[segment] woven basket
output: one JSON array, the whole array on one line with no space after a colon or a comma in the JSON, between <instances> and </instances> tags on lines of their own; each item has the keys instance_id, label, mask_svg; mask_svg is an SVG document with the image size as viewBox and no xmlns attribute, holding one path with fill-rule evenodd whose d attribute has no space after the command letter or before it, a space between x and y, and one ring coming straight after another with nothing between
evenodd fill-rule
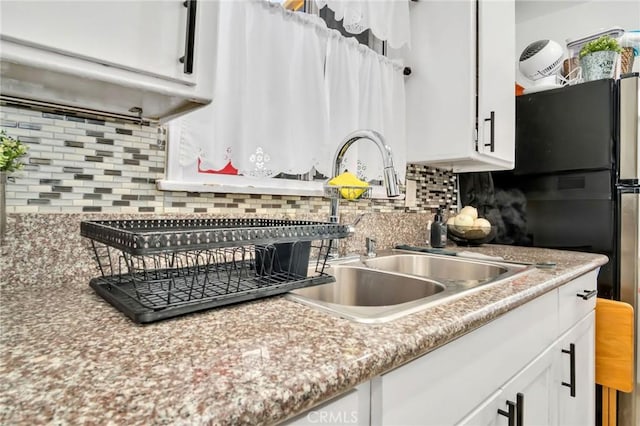
<instances>
[{"instance_id":1,"label":"woven basket","mask_svg":"<svg viewBox=\"0 0 640 426\"><path fill-rule=\"evenodd\" d=\"M632 71L634 60L634 51L633 47L624 47L621 56L621 73L624 74L629 73Z\"/></svg>"}]
</instances>

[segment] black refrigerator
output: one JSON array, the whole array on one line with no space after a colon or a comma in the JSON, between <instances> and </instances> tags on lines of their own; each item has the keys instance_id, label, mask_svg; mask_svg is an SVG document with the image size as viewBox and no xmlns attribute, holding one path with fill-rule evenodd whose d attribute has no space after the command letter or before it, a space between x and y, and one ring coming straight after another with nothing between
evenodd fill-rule
<instances>
[{"instance_id":1,"label":"black refrigerator","mask_svg":"<svg viewBox=\"0 0 640 426\"><path fill-rule=\"evenodd\" d=\"M639 79L637 73L618 80L607 79L516 97L516 158L514 171L491 173L493 197L479 197L494 203L483 210L492 209L501 213L497 243L501 243L601 253L609 257L609 263L601 268L598 279L598 297L626 301L634 307L636 331L640 329L637 315L640 267L639 257L640 187L638 177L640 158L638 143L640 136ZM640 425L640 395L637 377L639 345L636 337L636 391L631 394L619 394L618 425ZM465 192L461 187L461 200L466 203Z\"/></svg>"}]
</instances>

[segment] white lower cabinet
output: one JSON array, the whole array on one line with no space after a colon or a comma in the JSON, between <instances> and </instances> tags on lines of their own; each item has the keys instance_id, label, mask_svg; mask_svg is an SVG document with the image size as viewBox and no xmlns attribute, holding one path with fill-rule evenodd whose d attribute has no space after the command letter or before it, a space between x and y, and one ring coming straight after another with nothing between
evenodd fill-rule
<instances>
[{"instance_id":1,"label":"white lower cabinet","mask_svg":"<svg viewBox=\"0 0 640 426\"><path fill-rule=\"evenodd\" d=\"M491 426L504 424L503 417L499 414L499 410L502 410L508 413L508 408L505 408L505 402L502 391L497 391L489 398L482 403L479 407L474 410L467 416L457 424L462 425L478 425ZM509 404L513 404L512 400Z\"/></svg>"},{"instance_id":2,"label":"white lower cabinet","mask_svg":"<svg viewBox=\"0 0 640 426\"><path fill-rule=\"evenodd\" d=\"M594 293L598 269L594 270L500 317L494 321L436 350L372 380L371 389L371 424L376 425L491 425L510 426L593 425L595 421L595 300Z\"/></svg>"},{"instance_id":3,"label":"white lower cabinet","mask_svg":"<svg viewBox=\"0 0 640 426\"><path fill-rule=\"evenodd\" d=\"M539 354L551 345L555 339L557 326L557 297L554 292L550 292L514 310L444 346L386 374L372 379L371 422L375 425L432 425L436 426L456 424L498 390Z\"/></svg>"},{"instance_id":4,"label":"white lower cabinet","mask_svg":"<svg viewBox=\"0 0 640 426\"><path fill-rule=\"evenodd\" d=\"M366 382L344 394L339 396L311 409L284 423L286 426L323 425L343 425L364 426L370 424L370 382Z\"/></svg>"},{"instance_id":5,"label":"white lower cabinet","mask_svg":"<svg viewBox=\"0 0 640 426\"><path fill-rule=\"evenodd\" d=\"M554 348L549 348L540 355L506 384L501 390L494 394L478 408L459 423L461 425L552 425L556 423L557 388L554 384L556 374L555 355Z\"/></svg>"},{"instance_id":6,"label":"white lower cabinet","mask_svg":"<svg viewBox=\"0 0 640 426\"><path fill-rule=\"evenodd\" d=\"M502 394L505 405L503 412L506 408L506 401L515 403L515 425L541 426L556 424L556 413L558 389L554 386L556 371L554 348L549 348L520 372L504 386ZM500 415L503 425L508 423L508 416Z\"/></svg>"},{"instance_id":7,"label":"white lower cabinet","mask_svg":"<svg viewBox=\"0 0 640 426\"><path fill-rule=\"evenodd\" d=\"M565 426L573 425L578 426L595 425L595 313L592 311L560 338L555 352L560 358L560 374L561 382L559 387L559 424Z\"/></svg>"},{"instance_id":8,"label":"white lower cabinet","mask_svg":"<svg viewBox=\"0 0 640 426\"><path fill-rule=\"evenodd\" d=\"M591 311L560 337L553 346L546 350L519 373L500 390L495 393L458 424L463 425L513 425L517 426L544 425L580 426L595 425L595 313ZM509 419L510 410L513 417L510 424Z\"/></svg>"},{"instance_id":9,"label":"white lower cabinet","mask_svg":"<svg viewBox=\"0 0 640 426\"><path fill-rule=\"evenodd\" d=\"M502 389L495 393L458 424L463 425L514 425L518 426L541 425L585 426L595 424L595 312L590 312L567 332L505 385Z\"/></svg>"}]
</instances>

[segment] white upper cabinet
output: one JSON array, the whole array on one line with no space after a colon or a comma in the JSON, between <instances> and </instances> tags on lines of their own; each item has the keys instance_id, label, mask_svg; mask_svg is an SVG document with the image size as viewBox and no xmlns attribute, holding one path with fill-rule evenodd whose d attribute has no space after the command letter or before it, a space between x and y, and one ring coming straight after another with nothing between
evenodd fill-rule
<instances>
[{"instance_id":1,"label":"white upper cabinet","mask_svg":"<svg viewBox=\"0 0 640 426\"><path fill-rule=\"evenodd\" d=\"M188 84L194 80L193 74L185 74L178 57L184 55L188 9L179 1L117 1L113 2L93 1L78 1L14 2L10 1L2 5L3 14L28 18L28 24L22 19L2 19L2 37L48 50L123 69L135 70L165 79L176 79Z\"/></svg>"},{"instance_id":2,"label":"white upper cabinet","mask_svg":"<svg viewBox=\"0 0 640 426\"><path fill-rule=\"evenodd\" d=\"M511 169L514 165L515 131L515 11L514 0L479 0L475 1L432 1L418 2L412 5L411 14L412 48L391 52L392 56L403 57L406 65L411 67L412 73L406 81L407 99L407 129L409 161L447 168L457 172Z\"/></svg>"},{"instance_id":3,"label":"white upper cabinet","mask_svg":"<svg viewBox=\"0 0 640 426\"><path fill-rule=\"evenodd\" d=\"M2 95L60 103L65 105L135 116L137 107L142 109L142 116L153 119L168 118L210 102L213 92L216 16L216 2L200 1L165 0L159 1L3 1L1 5Z\"/></svg>"},{"instance_id":4,"label":"white upper cabinet","mask_svg":"<svg viewBox=\"0 0 640 426\"><path fill-rule=\"evenodd\" d=\"M478 53L478 152L487 158L486 163L513 168L515 156L515 16L514 1L501 0L499 1L480 1L478 11L478 43L480 47Z\"/></svg>"}]
</instances>

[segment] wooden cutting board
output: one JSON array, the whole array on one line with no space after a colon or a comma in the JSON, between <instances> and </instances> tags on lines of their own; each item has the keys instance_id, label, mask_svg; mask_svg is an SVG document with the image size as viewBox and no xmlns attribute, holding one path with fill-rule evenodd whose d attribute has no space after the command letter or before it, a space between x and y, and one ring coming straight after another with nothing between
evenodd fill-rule
<instances>
[{"instance_id":1,"label":"wooden cutting board","mask_svg":"<svg viewBox=\"0 0 640 426\"><path fill-rule=\"evenodd\" d=\"M633 307L627 303L598 298L596 304L596 382L600 385L625 392L632 392L634 385L633 381L634 343L634 318Z\"/></svg>"}]
</instances>

